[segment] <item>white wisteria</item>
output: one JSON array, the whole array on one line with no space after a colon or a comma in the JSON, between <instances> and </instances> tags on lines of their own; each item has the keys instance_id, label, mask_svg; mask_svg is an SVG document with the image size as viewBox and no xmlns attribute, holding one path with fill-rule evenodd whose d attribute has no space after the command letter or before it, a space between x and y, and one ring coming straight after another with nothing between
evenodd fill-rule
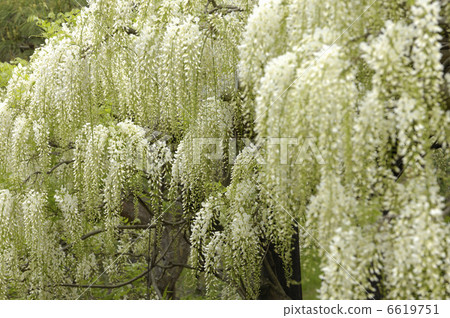
<instances>
[{"instance_id":1,"label":"white wisteria","mask_svg":"<svg viewBox=\"0 0 450 318\"><path fill-rule=\"evenodd\" d=\"M441 60L443 25L450 12L449 1L417 0L406 1L240 0L91 0L36 51L27 65L17 64L5 91L0 93L0 298L61 299L108 297L97 290L133 286L133 298L173 297L182 269L205 279L205 296L215 298L301 298L304 264L312 248L319 256L321 286L315 286L322 299L450 299L450 227L443 213L447 206L431 153L438 148L448 160L450 111L445 98L449 93L450 74L446 74ZM147 281L143 291L136 287L141 278Z\"/></svg>"}]
</instances>

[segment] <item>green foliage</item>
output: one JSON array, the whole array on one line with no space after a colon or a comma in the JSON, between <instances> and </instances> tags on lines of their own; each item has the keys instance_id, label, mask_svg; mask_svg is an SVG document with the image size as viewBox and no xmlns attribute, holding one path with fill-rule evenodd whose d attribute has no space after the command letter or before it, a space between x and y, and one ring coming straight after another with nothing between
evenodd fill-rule
<instances>
[{"instance_id":1,"label":"green foliage","mask_svg":"<svg viewBox=\"0 0 450 318\"><path fill-rule=\"evenodd\" d=\"M79 9L74 9L69 12L62 13L60 12L56 15L52 12L48 14L47 19L42 19L37 16L31 16L28 18L28 22L35 22L36 24L42 31L41 37L48 39L58 35L63 34L62 27L64 23L67 26L73 27L76 20L76 15L80 12Z\"/></svg>"},{"instance_id":2,"label":"green foliage","mask_svg":"<svg viewBox=\"0 0 450 318\"><path fill-rule=\"evenodd\" d=\"M69 17L61 16L60 12L67 12L86 4L86 0L12 0L1 0L0 5L0 61L10 61L17 57L26 59L33 54L35 48L39 47L44 41L41 35L42 31L40 27L49 27L48 22L43 22L43 19L59 23ZM35 20L29 18L33 16L37 17L40 25L36 25Z\"/></svg>"},{"instance_id":3,"label":"green foliage","mask_svg":"<svg viewBox=\"0 0 450 318\"><path fill-rule=\"evenodd\" d=\"M14 68L19 64L23 66L27 65L28 63L27 61L20 58L15 59L9 63L5 62L0 62L0 96L6 91L6 87L8 82L12 76Z\"/></svg>"},{"instance_id":4,"label":"green foliage","mask_svg":"<svg viewBox=\"0 0 450 318\"><path fill-rule=\"evenodd\" d=\"M303 246L302 251L302 255L301 259L302 265L302 284L303 298L312 300L317 299L319 295L318 292L320 290L321 282L320 278L321 274L320 266L321 260L319 251L320 247L316 246Z\"/></svg>"}]
</instances>

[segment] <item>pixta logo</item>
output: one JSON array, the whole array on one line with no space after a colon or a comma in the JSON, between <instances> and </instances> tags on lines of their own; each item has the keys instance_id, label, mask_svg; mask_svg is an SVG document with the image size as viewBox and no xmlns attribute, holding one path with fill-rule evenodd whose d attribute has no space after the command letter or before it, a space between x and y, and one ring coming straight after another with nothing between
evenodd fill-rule
<instances>
[{"instance_id":1,"label":"pixta logo","mask_svg":"<svg viewBox=\"0 0 450 318\"><path fill-rule=\"evenodd\" d=\"M283 137L272 138L263 138L256 142L246 138L241 139L231 138L227 140L220 138L193 138L193 149L194 163L197 164L201 163L202 157L211 160L222 160L225 156L225 151L228 151L227 157L229 158L229 163L233 164L238 154L237 147L238 144L244 145L247 150L256 158L258 164L267 164L268 162L283 165L300 165L307 161L313 161L320 165L325 164L323 157L316 144L312 138L308 138L301 140L297 138Z\"/></svg>"}]
</instances>

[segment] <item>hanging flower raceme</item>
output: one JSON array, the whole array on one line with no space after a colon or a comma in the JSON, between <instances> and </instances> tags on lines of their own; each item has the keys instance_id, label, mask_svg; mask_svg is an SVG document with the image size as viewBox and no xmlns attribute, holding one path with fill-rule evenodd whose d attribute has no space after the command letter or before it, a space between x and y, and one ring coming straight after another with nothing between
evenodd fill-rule
<instances>
[{"instance_id":1,"label":"hanging flower raceme","mask_svg":"<svg viewBox=\"0 0 450 318\"><path fill-rule=\"evenodd\" d=\"M150 188L159 188L161 179L167 170L166 165L172 161L170 150L164 142L158 141L151 145L146 138L145 130L129 121L121 122L114 126L108 127L100 125L93 127L87 124L77 139L75 151L75 173L76 187L84 201L83 206L89 211L97 211L104 206L111 227L119 220L114 221L114 217L121 208L123 198L126 192L133 188L135 179L147 177L151 181Z\"/></svg>"},{"instance_id":2,"label":"hanging flower raceme","mask_svg":"<svg viewBox=\"0 0 450 318\"><path fill-rule=\"evenodd\" d=\"M261 240L265 225L263 221L262 205L258 204L259 199L259 190L256 182L258 169L254 155L245 148L242 153L237 157L233 171L232 181L225 193L219 193L208 198L196 214L193 222L191 238L192 245L191 256L191 261L194 266L204 269L207 276L207 285L210 289L216 280L219 273L228 283L236 296L254 299L258 297L263 253Z\"/></svg>"},{"instance_id":3,"label":"hanging flower raceme","mask_svg":"<svg viewBox=\"0 0 450 318\"><path fill-rule=\"evenodd\" d=\"M181 193L185 212L189 214L198 210L202 201L207 198L208 194L216 188L218 183L228 171L226 170L229 165L230 160L229 153L229 144L231 135L232 115L232 109L227 103L211 98L202 105L195 123L187 133L179 145L176 153L173 168L172 189L176 199L178 195L180 185Z\"/></svg>"},{"instance_id":4,"label":"hanging flower raceme","mask_svg":"<svg viewBox=\"0 0 450 318\"><path fill-rule=\"evenodd\" d=\"M426 292L413 296L400 293L399 282L390 283L391 278L379 273L393 266L396 278L407 284L410 268L389 264L382 256L397 253L385 243L390 234L386 227L391 216L403 208L400 203L405 195L415 211L423 211L413 217L420 225L434 227L438 233L449 231L442 223L425 221L430 210L424 209L415 200L419 195L428 201L437 196L423 188L414 194L402 188L398 183L405 182L419 186L419 176L432 176L426 156L434 142L446 148L448 119L441 106L442 67L439 61L439 1L416 1L402 7L399 3L371 6L371 2L359 1L353 9L347 2L299 1L292 2L264 1L258 6L249 20L241 47L241 74L245 83L256 97L245 105L255 105L256 128L260 138L285 138L284 151L281 144L267 153L267 163L261 171L262 185L267 185L267 198L273 201L273 216L267 220L278 230L278 251L288 261L290 231L293 220L306 220L307 228L320 244L323 276L321 294L322 298L371 298L383 288L385 292L381 297L407 298L424 296ZM273 30L261 41L260 24L266 16L268 7L277 12L285 12L284 23L277 23L277 37L271 36ZM305 162L305 152L297 156L285 149L303 142L307 137L316 147L324 162ZM444 275L435 275L427 291L435 297L446 297L445 288L436 288L438 281L445 286ZM439 255L445 256L444 239L436 239L442 243L433 247ZM450 263L434 259L444 273L449 270ZM427 271L416 271L417 280L428 280ZM422 246L432 239L418 236L414 238ZM414 226L402 223L403 230L413 231ZM288 44L275 41L283 38L288 33ZM308 243L311 235L302 234ZM371 21L369 30L363 21ZM330 20L336 22L325 26Z\"/></svg>"}]
</instances>

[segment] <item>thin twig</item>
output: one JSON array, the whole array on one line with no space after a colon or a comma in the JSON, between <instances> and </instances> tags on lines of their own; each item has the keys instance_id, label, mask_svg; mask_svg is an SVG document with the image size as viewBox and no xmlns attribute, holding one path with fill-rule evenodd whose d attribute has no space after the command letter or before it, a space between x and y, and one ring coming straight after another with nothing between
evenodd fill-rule
<instances>
[{"instance_id":1,"label":"thin twig","mask_svg":"<svg viewBox=\"0 0 450 318\"><path fill-rule=\"evenodd\" d=\"M169 263L169 265L160 265L156 264L155 267L158 267L164 269L170 269L176 267L181 267L193 270L199 270L199 269L186 264L180 263Z\"/></svg>"},{"instance_id":2,"label":"thin twig","mask_svg":"<svg viewBox=\"0 0 450 318\"><path fill-rule=\"evenodd\" d=\"M97 288L110 289L119 288L127 285L144 277L148 272L148 270L145 270L144 272L133 278L125 282L119 284L113 285L89 285L69 284L61 284L57 286L65 287L84 288Z\"/></svg>"},{"instance_id":3,"label":"thin twig","mask_svg":"<svg viewBox=\"0 0 450 318\"><path fill-rule=\"evenodd\" d=\"M155 225L144 225L138 224L140 225L120 225L116 227L116 229L121 230L143 229L155 228L157 226ZM98 229L83 235L80 240L85 240L88 238L104 232L107 230L105 229ZM72 247L73 245L74 244L69 244L65 246L61 249L64 251Z\"/></svg>"},{"instance_id":4,"label":"thin twig","mask_svg":"<svg viewBox=\"0 0 450 318\"><path fill-rule=\"evenodd\" d=\"M243 299L247 299L246 294L244 290L242 290L242 287L234 284L234 283L230 281L223 277L223 275L216 271L212 271L213 275L220 280L230 283L235 285L236 289L236 290L238 293L242 298Z\"/></svg>"},{"instance_id":5,"label":"thin twig","mask_svg":"<svg viewBox=\"0 0 450 318\"><path fill-rule=\"evenodd\" d=\"M138 201L139 201L145 210L152 216L154 216L154 214L151 210L147 204L144 199L143 199L139 196L137 196ZM164 225L175 226L180 225L186 222L185 218L175 222L173 222L167 221L163 219L161 221ZM176 202L178 202L177 200Z\"/></svg>"},{"instance_id":6,"label":"thin twig","mask_svg":"<svg viewBox=\"0 0 450 318\"><path fill-rule=\"evenodd\" d=\"M153 287L160 300L164 299L163 298L163 296L157 285L153 275L153 272L150 271L150 273L152 284Z\"/></svg>"},{"instance_id":7,"label":"thin twig","mask_svg":"<svg viewBox=\"0 0 450 318\"><path fill-rule=\"evenodd\" d=\"M54 172L57 168L63 165L67 165L72 163L75 161L73 160L68 160L60 162L53 167L45 173L48 175L49 175ZM30 180L32 176L42 174L42 172L41 171L38 171L34 172L24 180L23 184L25 184Z\"/></svg>"},{"instance_id":8,"label":"thin twig","mask_svg":"<svg viewBox=\"0 0 450 318\"><path fill-rule=\"evenodd\" d=\"M230 5L218 5L215 0L208 0L206 5L205 8L205 13L211 14L217 11L225 9L225 14L233 12L243 12L244 10L236 6ZM210 4L212 5L213 9L212 9L208 11L208 8Z\"/></svg>"},{"instance_id":9,"label":"thin twig","mask_svg":"<svg viewBox=\"0 0 450 318\"><path fill-rule=\"evenodd\" d=\"M150 278L151 272L151 268L152 270L151 263L151 257L150 253L151 247L151 231L149 228L148 233L149 237L148 238L148 245L147 264L147 271L148 269L147 278L147 285L146 283L147 295L147 296L150 301L150 291L149 289L151 277Z\"/></svg>"},{"instance_id":10,"label":"thin twig","mask_svg":"<svg viewBox=\"0 0 450 318\"><path fill-rule=\"evenodd\" d=\"M209 11L208 13L211 14L215 12L220 10L225 9L226 11L224 12L225 14L233 12L243 12L244 10L236 6L224 5L219 5Z\"/></svg>"},{"instance_id":11,"label":"thin twig","mask_svg":"<svg viewBox=\"0 0 450 318\"><path fill-rule=\"evenodd\" d=\"M177 237L181 232L183 230L183 226L181 226L178 230L176 234L175 234L173 238L169 243L166 249L158 259L154 263L154 265L159 264L159 263L167 254L170 248Z\"/></svg>"},{"instance_id":12,"label":"thin twig","mask_svg":"<svg viewBox=\"0 0 450 318\"><path fill-rule=\"evenodd\" d=\"M68 161L64 161L60 162L57 164L52 168L48 171L47 172L48 176L50 174L59 167L65 164L67 165L72 163L76 160L66 160Z\"/></svg>"}]
</instances>

